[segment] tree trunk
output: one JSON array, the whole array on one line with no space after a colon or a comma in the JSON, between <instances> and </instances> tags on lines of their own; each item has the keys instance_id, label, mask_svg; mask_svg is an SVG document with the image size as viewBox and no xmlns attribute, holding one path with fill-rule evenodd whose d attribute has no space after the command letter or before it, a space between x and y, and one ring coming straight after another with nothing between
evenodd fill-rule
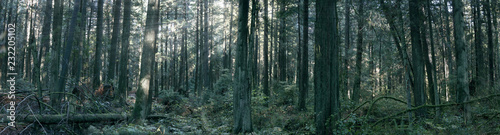
<instances>
[{"instance_id":1,"label":"tree trunk","mask_svg":"<svg viewBox=\"0 0 500 135\"><path fill-rule=\"evenodd\" d=\"M343 96L346 100L353 97L349 97L349 82L350 78L349 72L349 68L350 52L349 54L351 43L351 18L350 14L352 2L352 0L345 0L345 14L344 12L345 18L345 24L344 28L345 36L344 34L345 42L345 56L344 60L345 80L344 86L345 86L343 93ZM352 94L352 93L350 94L351 96Z\"/></svg>"},{"instance_id":2,"label":"tree trunk","mask_svg":"<svg viewBox=\"0 0 500 135\"><path fill-rule=\"evenodd\" d=\"M302 62L298 64L300 68L300 77L299 79L301 80L299 86L299 110L303 111L307 111L306 105L306 101L308 90L308 78L309 80L308 71L308 22L309 14L308 16L309 11L308 10L309 5L309 0L303 0L303 7L302 20L303 18L302 24L303 28L302 29L303 33L302 42L302 48L300 53L302 54L301 61Z\"/></svg>"},{"instance_id":3,"label":"tree trunk","mask_svg":"<svg viewBox=\"0 0 500 135\"><path fill-rule=\"evenodd\" d=\"M95 58L94 63L94 70L93 83L93 87L95 88L99 87L100 83L100 71L102 67L101 65L102 63L101 58L102 54L102 50L103 34L103 0L98 0L97 18L96 37L96 52L94 58Z\"/></svg>"},{"instance_id":4,"label":"tree trunk","mask_svg":"<svg viewBox=\"0 0 500 135\"><path fill-rule=\"evenodd\" d=\"M250 23L250 31L248 47L248 67L250 67L248 71L249 71L250 83L250 89L254 89L256 85L254 84L256 84L254 76L256 73L254 70L254 62L253 64L254 55L256 52L254 50L255 46L255 35L256 31L255 22L257 18L257 9L256 11L257 5L257 0L251 0L252 2L251 18Z\"/></svg>"},{"instance_id":5,"label":"tree trunk","mask_svg":"<svg viewBox=\"0 0 500 135\"><path fill-rule=\"evenodd\" d=\"M488 56L489 74L489 85L490 87L494 87L495 82L494 75L494 55L493 51L494 46L493 39L493 34L492 15L492 11L490 5L491 5L490 0L487 0L485 4L487 20L487 24L488 46Z\"/></svg>"},{"instance_id":6,"label":"tree trunk","mask_svg":"<svg viewBox=\"0 0 500 135\"><path fill-rule=\"evenodd\" d=\"M481 28L482 23L481 16L480 4L479 0L475 0L474 5L474 37L475 45L474 43L475 57L476 74L473 78L473 82L475 82L475 86L476 90L479 90L483 88L483 82L485 82L484 76L485 77L486 77L485 73L483 52L482 41L482 32ZM472 95L475 93L469 93Z\"/></svg>"},{"instance_id":7,"label":"tree trunk","mask_svg":"<svg viewBox=\"0 0 500 135\"><path fill-rule=\"evenodd\" d=\"M57 86L57 81L55 81L59 79L59 71L60 59L61 45L61 41L63 14L63 10L62 1L60 0L54 0L54 6L53 27L52 35L53 37L52 47L53 53L52 59L53 63L51 65L52 79L52 83L50 83L51 85L56 86ZM51 98L51 105L54 106L58 106L56 105L60 102L55 99L60 99L61 95L59 94L52 94L50 100ZM57 92L55 88L54 90L56 92Z\"/></svg>"},{"instance_id":8,"label":"tree trunk","mask_svg":"<svg viewBox=\"0 0 500 135\"><path fill-rule=\"evenodd\" d=\"M450 79L449 75L455 75L455 72L453 68L452 52L451 41L451 30L449 21L449 17L448 4L447 4L449 0L443 0L445 1L444 8L445 16L446 34L446 56L447 58L449 71L448 76L449 81L450 81L448 85L451 86L448 88L450 89L446 91L446 101L449 101L450 94L454 92L451 91L455 91L455 80Z\"/></svg>"},{"instance_id":9,"label":"tree trunk","mask_svg":"<svg viewBox=\"0 0 500 135\"><path fill-rule=\"evenodd\" d=\"M422 12L420 9L422 5L420 0L411 0L409 4L410 24L411 33L412 55L413 59L414 89L413 89L415 105L418 106L425 104L425 94L424 90L425 86L424 77L425 73L424 72L424 62L423 58L425 55L423 54L421 37L420 28L422 26L422 22L421 18L422 16ZM416 117L425 117L427 111L423 108L416 111Z\"/></svg>"},{"instance_id":10,"label":"tree trunk","mask_svg":"<svg viewBox=\"0 0 500 135\"><path fill-rule=\"evenodd\" d=\"M203 29L203 43L201 55L202 69L203 85L203 89L206 95L208 91L206 91L210 88L211 82L210 77L209 62L209 51L208 32L208 0L204 0L203 8L201 8L205 10L203 11L202 11L204 15L204 25L202 25Z\"/></svg>"},{"instance_id":11,"label":"tree trunk","mask_svg":"<svg viewBox=\"0 0 500 135\"><path fill-rule=\"evenodd\" d=\"M430 66L430 70L432 74L428 74L429 78L433 77L431 82L429 82L429 86L433 94L431 94L431 101L433 105L437 105L440 104L440 95L437 88L438 83L437 82L436 64L437 62L435 57L434 38L433 30L432 25L432 12L430 8L431 2L431 0L427 0L426 4L427 16L429 30L429 34L431 49L431 55L432 63L429 62ZM435 117L437 121L438 120L440 119L440 108L436 108L436 113ZM426 58L428 58L428 55L426 55ZM432 81L432 85L431 83Z\"/></svg>"},{"instance_id":12,"label":"tree trunk","mask_svg":"<svg viewBox=\"0 0 500 135\"><path fill-rule=\"evenodd\" d=\"M113 30L111 42L111 46L109 54L109 61L108 78L109 80L113 80L115 79L116 57L117 48L118 44L118 40L120 32L120 18L121 12L120 14L121 4L121 0L114 0L113 11Z\"/></svg>"},{"instance_id":13,"label":"tree trunk","mask_svg":"<svg viewBox=\"0 0 500 135\"><path fill-rule=\"evenodd\" d=\"M268 10L268 0L264 0L264 36L263 55L264 59L263 76L263 91L264 95L268 97L270 96L269 85L269 67L268 54L269 56L268 49L268 45L269 41L268 34L269 28L268 30L269 25ZM232 14L231 15L232 17Z\"/></svg>"},{"instance_id":14,"label":"tree trunk","mask_svg":"<svg viewBox=\"0 0 500 135\"><path fill-rule=\"evenodd\" d=\"M280 10L279 14L281 14L280 16L280 20L279 43L279 50L278 54L279 54L278 59L279 73L278 71L280 81L286 81L287 77L286 63L287 63L286 56L286 48L287 50L286 43L286 28L286 17L284 16L286 11L286 0L278 0L278 1L280 4Z\"/></svg>"},{"instance_id":15,"label":"tree trunk","mask_svg":"<svg viewBox=\"0 0 500 135\"><path fill-rule=\"evenodd\" d=\"M132 10L131 9L132 5L131 4L131 0L124 0L124 6L123 27L123 31L121 39L122 47L121 46L120 64L119 85L118 89L119 93L118 96L121 103L125 103L126 97L126 93L128 89L128 76L129 72L128 68L129 46L130 41L129 40L130 35L131 17Z\"/></svg>"},{"instance_id":16,"label":"tree trunk","mask_svg":"<svg viewBox=\"0 0 500 135\"><path fill-rule=\"evenodd\" d=\"M353 89L353 96L352 100L356 103L359 102L360 97L361 85L361 77L362 67L363 39L363 29L364 21L363 10L364 2L363 0L359 0L358 5L359 6L358 11L358 18L357 16L358 24L357 44L356 57L356 72Z\"/></svg>"},{"instance_id":17,"label":"tree trunk","mask_svg":"<svg viewBox=\"0 0 500 135\"><path fill-rule=\"evenodd\" d=\"M467 69L467 55L465 43L464 26L464 15L463 17L464 6L461 0L453 0L453 13L454 31L455 47L456 51L457 71L457 77L458 103L462 103L466 102L470 99L469 94L468 74ZM461 106L465 111L464 117L467 123L470 119L470 105L466 104Z\"/></svg>"},{"instance_id":18,"label":"tree trunk","mask_svg":"<svg viewBox=\"0 0 500 135\"><path fill-rule=\"evenodd\" d=\"M154 49L156 37L157 22L157 18L156 13L158 9L158 4L159 4L158 0L149 0L148 3L147 15L146 19L145 40L143 45L141 62L140 81L140 85L136 93L136 102L134 106L133 114L133 118L137 120L136 122L140 123L148 114L151 107L151 103L149 99L152 93L150 87L150 86L154 86L153 81L151 77L152 73L152 69L155 56L154 55Z\"/></svg>"},{"instance_id":19,"label":"tree trunk","mask_svg":"<svg viewBox=\"0 0 500 135\"><path fill-rule=\"evenodd\" d=\"M315 114L316 134L322 135L325 134L333 134L333 130L332 127L337 127L333 124L339 119L339 101L338 90L339 86L338 77L338 41L337 25L336 6L336 1L326 0L316 0L316 17L317 19L315 25L315 54L314 77L315 104L314 106Z\"/></svg>"},{"instance_id":20,"label":"tree trunk","mask_svg":"<svg viewBox=\"0 0 500 135\"><path fill-rule=\"evenodd\" d=\"M42 45L40 46L39 53L37 57L38 58L36 62L35 63L35 70L34 83L37 87L38 91L38 96L41 97L42 97L42 84L40 80L41 70L41 60L44 55L45 49L49 49L48 48L50 44L50 36L52 17L52 0L47 0L46 2L45 9L45 13L42 31L41 40Z\"/></svg>"},{"instance_id":21,"label":"tree trunk","mask_svg":"<svg viewBox=\"0 0 500 135\"><path fill-rule=\"evenodd\" d=\"M69 60L71 53L74 37L74 32L78 15L78 14L80 7L80 0L76 0L75 2L74 9L73 9L71 21L68 33L68 35L63 56L63 60L62 67L61 76L59 77L59 81L57 86L56 84L56 91L61 93L64 92L65 87L66 83L66 77L68 70L68 66ZM56 95L60 95L55 98L56 102L60 102L64 97L64 95L60 96L62 94L58 94Z\"/></svg>"},{"instance_id":22,"label":"tree trunk","mask_svg":"<svg viewBox=\"0 0 500 135\"><path fill-rule=\"evenodd\" d=\"M233 102L234 124L233 131L235 134L240 133L252 132L251 107L250 105L251 101L251 91L249 85L247 66L248 46L247 42L248 34L248 28L247 24L248 20L249 0L239 0L239 9L238 32L237 47L236 64L234 77L235 79L233 98L234 104Z\"/></svg>"}]
</instances>

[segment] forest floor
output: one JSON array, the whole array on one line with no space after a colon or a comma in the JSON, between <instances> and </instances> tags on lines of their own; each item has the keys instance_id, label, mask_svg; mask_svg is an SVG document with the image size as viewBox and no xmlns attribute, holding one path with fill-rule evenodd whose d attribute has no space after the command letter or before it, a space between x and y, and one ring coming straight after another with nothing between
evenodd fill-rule
<instances>
[{"instance_id":1,"label":"forest floor","mask_svg":"<svg viewBox=\"0 0 500 135\"><path fill-rule=\"evenodd\" d=\"M202 104L203 96L199 98L195 97L191 94L190 99L170 90L164 90L153 102L151 115L160 116L146 119L143 123L137 124L129 119L115 121L81 122L77 123L69 122L64 119L56 124L46 124L38 121L28 122L18 122L18 126L14 129L4 130L7 125L3 119L0 125L0 134L8 133L55 134L232 134L232 91L228 90L220 94L216 94L205 96L208 100ZM471 103L472 121L465 121L463 117L463 111L452 105L441 108L442 114L439 120L434 118L435 114L433 108L427 109L428 115L424 118L417 119L413 116L409 125L407 107L404 101L401 93L394 93L375 97L356 105L350 101L342 101L342 117L338 122L338 130L334 133L341 134L500 134L500 97L495 96ZM252 121L254 129L253 134L314 134L315 130L314 123L313 100L313 94L309 94L307 102L307 111L298 111L296 107L296 86L283 84L283 86L273 85L273 96L266 98L260 94L252 94ZM118 106L111 102L98 100L92 101L87 101L81 106L70 107L67 115L76 114L95 114L104 113L131 114L135 98L134 94L127 98L128 106ZM38 101L33 97L34 93L27 90L18 95L27 99L18 101L18 116L23 116L37 113ZM3 109L0 115L5 114L5 97L2 98ZM257 89L251 93L259 93ZM474 97L471 99L477 99L482 97ZM19 121L25 117L18 117ZM51 112L46 107L45 111ZM453 102L444 102L448 104Z\"/></svg>"}]
</instances>

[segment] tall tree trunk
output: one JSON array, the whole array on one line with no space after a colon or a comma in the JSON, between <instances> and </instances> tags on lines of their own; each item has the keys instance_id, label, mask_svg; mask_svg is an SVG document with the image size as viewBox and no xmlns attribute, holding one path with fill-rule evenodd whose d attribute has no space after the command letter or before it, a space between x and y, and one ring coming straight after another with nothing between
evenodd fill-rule
<instances>
[{"instance_id":1,"label":"tall tree trunk","mask_svg":"<svg viewBox=\"0 0 500 135\"><path fill-rule=\"evenodd\" d=\"M487 20L487 24L488 46L488 54L489 76L489 83L490 87L494 87L495 82L494 75L494 55L493 51L494 46L493 39L493 32L492 17L492 13L490 0L487 0L485 4Z\"/></svg>"},{"instance_id":2,"label":"tall tree trunk","mask_svg":"<svg viewBox=\"0 0 500 135\"><path fill-rule=\"evenodd\" d=\"M352 0L345 0L345 6L344 4L345 10L345 14L344 12L345 20L345 24L344 28L345 36L344 34L345 42L345 53L344 64L345 76L344 91L342 92L343 94L344 99L348 99L350 98L348 92L349 94L349 79L350 81L349 72L349 68L350 52L349 54L351 43L351 18L350 14L352 2Z\"/></svg>"},{"instance_id":3,"label":"tall tree trunk","mask_svg":"<svg viewBox=\"0 0 500 135\"><path fill-rule=\"evenodd\" d=\"M232 3L234 2L232 1L230 1L231 8L230 17L231 15L230 19L229 36L229 44L228 48L229 48L228 56L227 60L228 58L228 67L230 71L229 73L232 73L232 48L231 46L233 42L232 37L233 33L232 35L233 19L233 9L234 7Z\"/></svg>"},{"instance_id":4,"label":"tall tree trunk","mask_svg":"<svg viewBox=\"0 0 500 135\"><path fill-rule=\"evenodd\" d=\"M61 75L59 78L58 85L56 85L56 92L64 92L64 90L66 82L66 76L68 72L68 68L69 60L70 57L73 44L75 27L77 22L78 13L80 8L80 0L76 0L75 3L72 14L72 16L70 26L72 27L69 27L68 35L63 56L63 60L62 67ZM61 96L61 94L56 94L59 96L56 96L56 102L60 102L64 97L64 95ZM56 103L59 104L61 103Z\"/></svg>"},{"instance_id":5,"label":"tall tree trunk","mask_svg":"<svg viewBox=\"0 0 500 135\"><path fill-rule=\"evenodd\" d=\"M102 54L103 38L103 0L98 0L97 18L96 31L96 52L94 58L95 58L94 62L93 87L95 88L99 87L100 83L100 73L102 66L102 62L101 58Z\"/></svg>"},{"instance_id":6,"label":"tall tree trunk","mask_svg":"<svg viewBox=\"0 0 500 135\"><path fill-rule=\"evenodd\" d=\"M249 84L248 75L248 62L247 64L248 45L247 41L248 35L248 28L247 24L248 20L249 0L239 0L239 6L238 33L235 72L234 76L235 80L233 98L233 104L234 122L233 132L237 134L241 132L245 133L248 132L252 132L251 105L250 107L251 99L251 92Z\"/></svg>"},{"instance_id":7,"label":"tall tree trunk","mask_svg":"<svg viewBox=\"0 0 500 135\"><path fill-rule=\"evenodd\" d=\"M432 63L429 62L430 65L431 75L428 74L428 76L431 76L427 78L431 78L432 76L432 86L430 82L429 81L429 86L433 94L431 94L431 101L433 105L437 105L440 104L440 96L437 87L438 83L437 82L436 64L437 62L435 57L434 38L432 23L432 12L430 8L431 2L431 0L427 0L426 4L427 16L429 30L429 34L431 49L431 55ZM436 114L435 116L436 120L439 120L440 116L440 109L438 108L436 108ZM424 57L428 58L428 54Z\"/></svg>"},{"instance_id":8,"label":"tall tree trunk","mask_svg":"<svg viewBox=\"0 0 500 135\"><path fill-rule=\"evenodd\" d=\"M185 79L185 84L184 95L187 97L189 97L189 92L188 94L189 88L189 74L188 70L189 70L188 64L188 60L187 43L188 34L187 26L185 26L183 30L184 32L184 55L185 63L184 61ZM188 2L185 0L185 7L184 5L185 12L184 17L184 21L187 22Z\"/></svg>"},{"instance_id":9,"label":"tall tree trunk","mask_svg":"<svg viewBox=\"0 0 500 135\"><path fill-rule=\"evenodd\" d=\"M50 36L52 17L52 0L47 0L46 2L45 9L45 13L42 31L41 40L42 45L40 46L39 51L37 58L38 58L35 63L35 70L34 75L35 73L34 79L34 83L37 87L38 91L38 97L41 98L43 97L42 90L42 84L40 79L41 71L41 62L42 56L44 56L45 49L49 49L48 48L50 44ZM40 108L40 113L43 109Z\"/></svg>"},{"instance_id":10,"label":"tall tree trunk","mask_svg":"<svg viewBox=\"0 0 500 135\"><path fill-rule=\"evenodd\" d=\"M120 19L121 11L120 13L121 5L121 0L114 0L113 11L113 30L111 42L111 47L109 51L109 57L110 55L108 62L109 60L108 78L109 80L113 80L115 79L116 57L117 48L118 44L118 40L120 32Z\"/></svg>"},{"instance_id":11,"label":"tall tree trunk","mask_svg":"<svg viewBox=\"0 0 500 135\"><path fill-rule=\"evenodd\" d=\"M308 78L309 80L308 71L308 22L309 15L308 14L309 0L303 0L303 2L302 19L303 19L302 23L303 28L302 29L303 33L302 34L302 44L301 51L303 52L297 52L302 56L300 61L302 62L297 65L300 67L300 77L299 79L301 80L299 86L299 110L303 111L307 111L306 105L306 101L308 90Z\"/></svg>"},{"instance_id":12,"label":"tall tree trunk","mask_svg":"<svg viewBox=\"0 0 500 135\"><path fill-rule=\"evenodd\" d=\"M250 31L248 47L248 66L250 67L249 69L250 85L250 89L254 89L255 87L256 82L255 81L254 74L256 74L256 72L254 70L254 63L253 63L255 51L254 52L255 44L255 35L256 31L255 22L257 18L257 0L251 0L252 2L251 18L250 23Z\"/></svg>"},{"instance_id":13,"label":"tall tree trunk","mask_svg":"<svg viewBox=\"0 0 500 135\"><path fill-rule=\"evenodd\" d=\"M201 0L197 0L197 9L196 28L196 45L195 43L196 56L195 75L195 82L194 87L196 94L197 97L201 97L201 92L199 88L200 72L200 66L199 47L202 42L201 37L202 39L200 25L202 20L201 19L201 10L200 12L201 6L200 7ZM230 36L230 41L231 39L231 34ZM231 24L230 27L232 26Z\"/></svg>"},{"instance_id":14,"label":"tall tree trunk","mask_svg":"<svg viewBox=\"0 0 500 135\"><path fill-rule=\"evenodd\" d=\"M278 1L280 4L280 10L279 15L280 13L280 20L279 43L278 62L279 72L278 70L279 77L279 81L286 81L287 77L286 62L287 64L286 55L286 48L287 50L286 43L287 43L286 40L286 17L284 16L286 11L286 0L278 0Z\"/></svg>"},{"instance_id":15,"label":"tall tree trunk","mask_svg":"<svg viewBox=\"0 0 500 135\"><path fill-rule=\"evenodd\" d=\"M479 90L483 88L483 82L485 82L484 76L485 77L486 77L485 73L483 52L482 41L482 32L481 28L482 23L481 16L480 2L479 0L475 0L474 3L474 37L475 45L474 43L475 57L476 74L472 81L476 84L475 85L476 90ZM475 93L469 93L472 95Z\"/></svg>"},{"instance_id":16,"label":"tall tree trunk","mask_svg":"<svg viewBox=\"0 0 500 135\"><path fill-rule=\"evenodd\" d=\"M268 49L268 45L269 41L268 34L269 28L268 7L268 0L264 0L264 36L263 55L264 59L263 76L263 91L264 95L268 97L270 96L269 85L269 67L268 54L269 56ZM232 17L232 14L231 15Z\"/></svg>"},{"instance_id":17,"label":"tall tree trunk","mask_svg":"<svg viewBox=\"0 0 500 135\"><path fill-rule=\"evenodd\" d=\"M150 98L152 93L150 87L150 86L154 86L152 78L151 78L154 59L154 49L156 37L157 22L157 18L156 14L158 9L158 4L159 4L158 0L149 0L148 3L147 16L146 20L145 39L142 49L143 53L142 52L140 78L140 85L136 93L137 95L136 101L132 115L133 115L134 119L139 120L135 122L140 123L148 114L150 110L151 106Z\"/></svg>"},{"instance_id":18,"label":"tall tree trunk","mask_svg":"<svg viewBox=\"0 0 500 135\"><path fill-rule=\"evenodd\" d=\"M57 86L57 81L60 77L59 75L60 55L62 43L61 42L63 14L63 8L62 3L64 3L60 0L54 0L54 6L53 27L52 36L53 34L53 40L52 44L53 48L53 54L52 59L53 63L51 65L52 79L52 83L50 83L54 86ZM52 94L50 98L51 100L51 104L52 106L56 106L58 105L60 101L57 101L57 99L61 99L61 95L59 94ZM56 88L55 90L54 88L54 92L57 92Z\"/></svg>"},{"instance_id":19,"label":"tall tree trunk","mask_svg":"<svg viewBox=\"0 0 500 135\"><path fill-rule=\"evenodd\" d=\"M455 86L455 80L450 79L449 75L455 75L455 72L453 68L452 52L451 41L451 31L449 19L450 14L449 13L448 8L448 4L449 0L444 0L445 4L444 5L445 18L446 34L446 55L448 63L449 73L448 78L450 82L449 87L450 85L449 90L446 91L446 101L449 101L450 94L454 92L451 91L454 91L456 87Z\"/></svg>"},{"instance_id":20,"label":"tall tree trunk","mask_svg":"<svg viewBox=\"0 0 500 135\"><path fill-rule=\"evenodd\" d=\"M315 25L315 54L314 77L315 104L314 106L315 114L316 134L322 135L325 134L333 134L333 130L332 127L336 127L336 125L332 125L339 119L339 98L338 91L339 93L338 70L339 66L338 55L338 35L337 30L336 1L328 0L316 0L316 17L317 19Z\"/></svg>"},{"instance_id":21,"label":"tall tree trunk","mask_svg":"<svg viewBox=\"0 0 500 135\"><path fill-rule=\"evenodd\" d=\"M119 93L118 96L121 103L122 104L126 103L125 102L126 97L126 93L128 89L128 79L129 69L128 71L129 46L130 42L129 41L130 34L131 18L131 12L132 14L131 6L132 8L131 0L124 0L124 4L123 27L123 31L121 39L122 47L121 46L120 64L119 85L118 89Z\"/></svg>"},{"instance_id":22,"label":"tall tree trunk","mask_svg":"<svg viewBox=\"0 0 500 135\"><path fill-rule=\"evenodd\" d=\"M413 59L414 89L413 89L415 105L418 106L425 104L425 94L424 90L425 86L424 77L424 62L423 58L424 56L422 48L422 44L420 29L422 25L422 12L421 10L422 2L418 0L410 0L409 5L410 22L411 36L412 51L413 55L412 54ZM425 108L417 109L416 116L419 117L423 117L427 114Z\"/></svg>"},{"instance_id":23,"label":"tall tree trunk","mask_svg":"<svg viewBox=\"0 0 500 135\"><path fill-rule=\"evenodd\" d=\"M459 103L467 102L470 98L469 96L469 92L467 66L468 65L467 60L467 55L465 43L464 26L464 16L463 12L464 10L464 6L461 0L453 0L453 13L454 31L455 47L456 51L457 71L457 81L458 99ZM464 117L467 123L470 119L470 105L464 103L461 107L465 109L465 113Z\"/></svg>"},{"instance_id":24,"label":"tall tree trunk","mask_svg":"<svg viewBox=\"0 0 500 135\"><path fill-rule=\"evenodd\" d=\"M203 29L203 44L201 52L202 71L203 83L203 89L206 95L209 92L207 91L210 87L211 83L210 77L209 62L209 51L208 32L208 0L204 0L203 8L201 8L205 10L201 12L204 12L204 25L202 25Z\"/></svg>"},{"instance_id":25,"label":"tall tree trunk","mask_svg":"<svg viewBox=\"0 0 500 135\"><path fill-rule=\"evenodd\" d=\"M360 97L361 85L361 81L362 63L363 43L363 33L364 19L363 12L364 0L359 0L358 3L358 14L357 18L358 22L358 25L357 30L358 28L357 41L356 60L356 72L353 89L353 96L352 100L357 103L358 102L359 102Z\"/></svg>"}]
</instances>

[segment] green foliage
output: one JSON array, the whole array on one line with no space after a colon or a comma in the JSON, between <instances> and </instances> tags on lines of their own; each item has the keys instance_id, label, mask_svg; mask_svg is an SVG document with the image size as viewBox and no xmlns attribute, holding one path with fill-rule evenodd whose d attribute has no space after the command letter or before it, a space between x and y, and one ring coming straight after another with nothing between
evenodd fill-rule
<instances>
[{"instance_id":1,"label":"green foliage","mask_svg":"<svg viewBox=\"0 0 500 135\"><path fill-rule=\"evenodd\" d=\"M232 86L233 82L232 80L232 76L228 69L222 69L222 73L218 80L215 82L214 87L214 91L215 92L206 94L209 98L209 103L212 107L212 112L216 112L229 108L233 108L230 106L232 103Z\"/></svg>"},{"instance_id":2,"label":"green foliage","mask_svg":"<svg viewBox=\"0 0 500 135\"><path fill-rule=\"evenodd\" d=\"M279 81L281 82L274 83L272 92L273 98L271 98L275 101L271 101L279 105L294 105L297 100L298 94L298 88L296 84L289 84L285 81Z\"/></svg>"},{"instance_id":3,"label":"green foliage","mask_svg":"<svg viewBox=\"0 0 500 135\"><path fill-rule=\"evenodd\" d=\"M165 108L164 108L166 112L171 112L173 111L177 113L182 113L182 107L181 105L185 103L183 99L183 96L178 93L179 92L175 92L171 89L167 89L169 90L164 90L160 91L159 96L158 103L165 105Z\"/></svg>"}]
</instances>

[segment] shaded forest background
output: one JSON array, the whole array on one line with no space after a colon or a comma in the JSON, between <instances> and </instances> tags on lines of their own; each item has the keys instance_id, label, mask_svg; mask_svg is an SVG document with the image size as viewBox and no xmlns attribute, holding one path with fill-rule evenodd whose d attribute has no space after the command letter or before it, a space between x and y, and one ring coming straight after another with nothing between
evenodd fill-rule
<instances>
[{"instance_id":1,"label":"shaded forest background","mask_svg":"<svg viewBox=\"0 0 500 135\"><path fill-rule=\"evenodd\" d=\"M214 134L251 132L257 134L499 134L500 49L498 27L500 3L496 0L251 0L5 0L0 3L0 50L2 101L0 133L75 134ZM11 99L6 96L9 89L8 72L16 71L16 104L17 127L8 128L6 116ZM7 64L13 55L9 53L8 24L15 24L15 66Z\"/></svg>"}]
</instances>

